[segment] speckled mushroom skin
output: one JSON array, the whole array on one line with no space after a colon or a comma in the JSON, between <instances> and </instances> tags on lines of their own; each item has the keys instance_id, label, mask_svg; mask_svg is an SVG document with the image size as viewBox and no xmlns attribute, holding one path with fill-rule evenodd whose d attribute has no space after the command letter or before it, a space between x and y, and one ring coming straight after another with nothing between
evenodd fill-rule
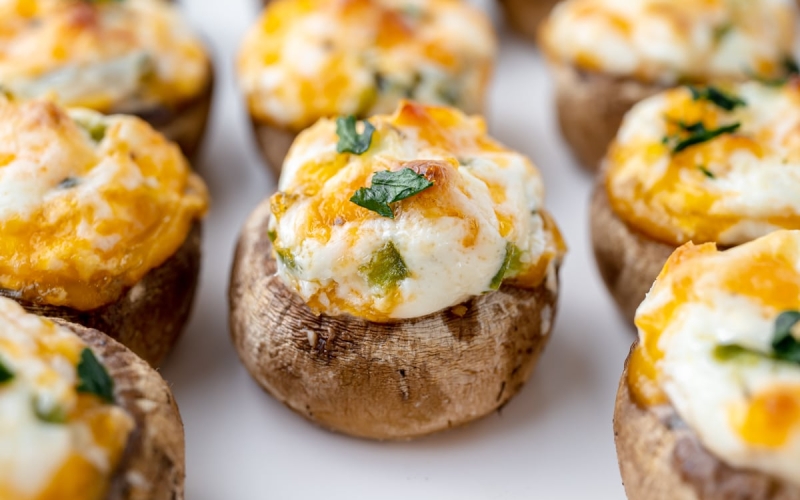
<instances>
[{"instance_id":1,"label":"speckled mushroom skin","mask_svg":"<svg viewBox=\"0 0 800 500\"><path fill-rule=\"evenodd\" d=\"M478 297L462 305L424 317L389 324L369 322L351 317L316 316L278 277L267 232L269 201L265 201L253 212L245 226L238 245L230 286L231 328L232 340L246 368L264 389L295 412L328 429L360 437L376 439L408 439L463 425L496 410L520 390L532 371L550 335L557 298L557 276L554 272L547 283L531 290L502 285L499 291Z\"/></svg>"},{"instance_id":2,"label":"speckled mushroom skin","mask_svg":"<svg viewBox=\"0 0 800 500\"><path fill-rule=\"evenodd\" d=\"M537 42L537 32L539 26L559 0L501 0L499 2L505 13L505 19L510 26L521 35L533 42Z\"/></svg>"},{"instance_id":3,"label":"speckled mushroom skin","mask_svg":"<svg viewBox=\"0 0 800 500\"><path fill-rule=\"evenodd\" d=\"M636 310L643 300L671 254L676 250L675 246L657 241L632 228L613 211L601 175L596 185L591 203L590 216L591 238L596 262L601 276L624 318L632 325Z\"/></svg>"},{"instance_id":4,"label":"speckled mushroom skin","mask_svg":"<svg viewBox=\"0 0 800 500\"><path fill-rule=\"evenodd\" d=\"M554 78L554 85L558 120L562 135L583 167L593 173L598 172L608 147L615 137L625 115L635 104L644 99L665 90L662 86L642 83L632 79L615 77L598 73L587 72L567 64L558 63L551 66Z\"/></svg>"}]
</instances>

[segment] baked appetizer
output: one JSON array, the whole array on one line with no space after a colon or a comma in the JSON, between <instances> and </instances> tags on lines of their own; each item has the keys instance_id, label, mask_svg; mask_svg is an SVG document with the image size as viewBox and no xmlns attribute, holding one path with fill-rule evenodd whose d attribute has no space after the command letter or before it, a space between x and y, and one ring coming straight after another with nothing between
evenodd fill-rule
<instances>
[{"instance_id":1,"label":"baked appetizer","mask_svg":"<svg viewBox=\"0 0 800 500\"><path fill-rule=\"evenodd\" d=\"M500 0L500 4L504 10L506 21L512 28L530 40L535 41L538 34L538 29L543 20L547 17L553 7L557 4L559 0Z\"/></svg>"},{"instance_id":2,"label":"baked appetizer","mask_svg":"<svg viewBox=\"0 0 800 500\"><path fill-rule=\"evenodd\" d=\"M800 231L779 231L722 253L711 243L696 246L690 243L678 249L671 257L635 316L640 338L627 360L617 396L614 423L617 450L625 490L630 500L800 500Z\"/></svg>"},{"instance_id":3,"label":"baked appetizer","mask_svg":"<svg viewBox=\"0 0 800 500\"><path fill-rule=\"evenodd\" d=\"M52 320L28 314L13 301L0 297L0 498L10 500L183 500L184 462L184 434L180 416L168 386L153 369L123 346L97 331L58 320Z\"/></svg>"},{"instance_id":4,"label":"baked appetizer","mask_svg":"<svg viewBox=\"0 0 800 500\"><path fill-rule=\"evenodd\" d=\"M351 435L379 439L410 438L465 424L504 405L527 380L551 330L558 289L557 273L565 250L561 235L543 206L543 188L539 174L528 159L487 137L483 120L466 116L456 109L402 101L394 115L379 115L359 123L353 117L322 121L300 134L286 159L277 194L260 205L247 221L237 248L230 292L232 338L242 360L257 382L292 410L325 427Z\"/></svg>"},{"instance_id":5,"label":"baked appetizer","mask_svg":"<svg viewBox=\"0 0 800 500\"><path fill-rule=\"evenodd\" d=\"M680 83L699 85L743 81L754 77L769 80L780 79L797 69L792 57L796 15L796 8L792 0L633 0L622 2L615 0L567 0L555 8L542 28L540 44L551 65L555 80L557 113L562 134L580 162L591 171L597 169L626 112L638 101Z\"/></svg>"},{"instance_id":6,"label":"baked appetizer","mask_svg":"<svg viewBox=\"0 0 800 500\"><path fill-rule=\"evenodd\" d=\"M175 343L187 319L194 294L200 262L200 222L207 205L206 187L191 170L179 148L138 118L129 116L106 116L85 109L64 110L47 101L16 102L0 96L0 284L0 295L15 299L31 312L63 318L107 333L152 364L158 364Z\"/></svg>"},{"instance_id":7,"label":"baked appetizer","mask_svg":"<svg viewBox=\"0 0 800 500\"><path fill-rule=\"evenodd\" d=\"M274 171L279 172L285 156L297 133L313 124L319 119L347 115L365 118L374 114L392 112L403 97L429 103L455 106L469 113L481 113L496 49L496 41L489 21L484 14L460 0L276 0L271 2L245 39L238 60L238 72L260 148Z\"/></svg>"},{"instance_id":8,"label":"baked appetizer","mask_svg":"<svg viewBox=\"0 0 800 500\"><path fill-rule=\"evenodd\" d=\"M724 248L741 244L779 229L800 229L800 79L786 82L732 84L718 87L682 87L652 97L638 104L627 116L604 162L604 174L598 179L591 210L592 243L601 274L625 316L632 321L635 309L645 296L664 263L677 246L690 241L697 243L715 242Z\"/></svg>"},{"instance_id":9,"label":"baked appetizer","mask_svg":"<svg viewBox=\"0 0 800 500\"><path fill-rule=\"evenodd\" d=\"M212 72L209 58L203 45L188 27L175 6L161 0L0 0L0 87L23 99L52 96L65 106L85 107L108 114L121 113L138 115L171 140L177 142L189 158L196 152L202 138L210 106L212 87Z\"/></svg>"}]
</instances>

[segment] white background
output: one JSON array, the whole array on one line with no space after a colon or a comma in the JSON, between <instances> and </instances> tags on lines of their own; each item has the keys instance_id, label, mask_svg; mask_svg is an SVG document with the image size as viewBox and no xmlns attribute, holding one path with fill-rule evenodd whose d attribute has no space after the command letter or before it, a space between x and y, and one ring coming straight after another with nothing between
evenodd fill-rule
<instances>
[{"instance_id":1,"label":"white background","mask_svg":"<svg viewBox=\"0 0 800 500\"><path fill-rule=\"evenodd\" d=\"M257 15L255 0L184 0L188 16L210 44L217 70L217 89L209 135L197 166L209 184L214 203L205 226L202 283L189 329L161 372L173 387L185 423L187 444L187 500L316 499L334 500L375 499L457 500L486 499L624 499L613 442L612 417L616 384L634 334L617 315L595 269L588 236L588 204L592 180L576 166L558 133L554 118L551 83L536 47L507 32L497 12L493 12L502 45L491 92L488 120L492 134L503 143L530 156L542 171L547 189L547 203L571 247L563 268L560 306L553 338L527 386L503 410L464 428L408 443L378 443L349 438L318 429L268 396L252 380L241 365L229 340L227 290L233 249L241 223L260 200L272 193L274 182L258 156L234 73L234 59L240 40Z\"/></svg>"}]
</instances>

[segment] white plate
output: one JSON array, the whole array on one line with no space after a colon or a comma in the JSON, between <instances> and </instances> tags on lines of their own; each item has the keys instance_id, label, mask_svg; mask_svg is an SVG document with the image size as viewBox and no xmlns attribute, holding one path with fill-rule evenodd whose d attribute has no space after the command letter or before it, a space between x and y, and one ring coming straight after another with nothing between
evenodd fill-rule
<instances>
[{"instance_id":1,"label":"white plate","mask_svg":"<svg viewBox=\"0 0 800 500\"><path fill-rule=\"evenodd\" d=\"M162 373L172 385L185 422L187 442L187 500L319 499L332 500L376 499L453 500L487 499L624 499L613 442L612 413L618 379L633 336L616 313L596 271L588 237L588 203L592 179L579 170L560 137L554 119L551 84L536 48L500 28L501 51L491 91L489 126L495 138L533 158L546 180L547 206L553 212L570 248L563 271L560 305L553 337L529 383L503 410L466 427L409 443L378 443L348 438L321 430L276 402L254 383L240 363L229 340L227 298L228 277L237 233L248 212L275 187L258 157L241 96L236 87L233 73L234 57L243 33L256 17L256 3L246 0L187 0L183 3L192 21L211 43L219 78L209 136L198 167L207 179L214 202L205 226L202 283L191 324Z\"/></svg>"}]
</instances>

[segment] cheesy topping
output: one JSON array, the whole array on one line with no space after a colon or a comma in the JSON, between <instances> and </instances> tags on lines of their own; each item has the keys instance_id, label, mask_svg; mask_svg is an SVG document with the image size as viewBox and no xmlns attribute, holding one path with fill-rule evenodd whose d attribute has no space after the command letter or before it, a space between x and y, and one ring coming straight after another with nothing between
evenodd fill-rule
<instances>
[{"instance_id":1,"label":"cheesy topping","mask_svg":"<svg viewBox=\"0 0 800 500\"><path fill-rule=\"evenodd\" d=\"M459 0L277 0L270 3L258 22L246 36L239 57L239 76L253 117L260 122L297 132L313 124L318 118L350 114L363 117L393 111L401 99L408 98L428 103L452 105L471 113L481 111L496 48L496 42L489 21L481 12Z\"/></svg>"},{"instance_id":2,"label":"cheesy topping","mask_svg":"<svg viewBox=\"0 0 800 500\"><path fill-rule=\"evenodd\" d=\"M672 85L680 81L705 82L722 79L744 80L754 73L767 78L785 75L784 60L792 54L795 25L796 7L794 0L567 0L556 6L542 29L541 44L550 59L577 67L582 70L632 78L645 82Z\"/></svg>"},{"instance_id":3,"label":"cheesy topping","mask_svg":"<svg viewBox=\"0 0 800 500\"><path fill-rule=\"evenodd\" d=\"M98 500L105 498L110 480L118 465L135 422L127 412L92 393L78 390L81 381L78 367L86 344L72 332L45 319L27 313L10 299L0 299L0 498L18 500L56 500L71 499Z\"/></svg>"},{"instance_id":4,"label":"cheesy topping","mask_svg":"<svg viewBox=\"0 0 800 500\"><path fill-rule=\"evenodd\" d=\"M91 111L77 109L67 112L51 103L43 101L16 102L0 97L0 268L0 287L17 293L21 298L40 303L90 310L114 301L152 269L162 264L181 247L195 221L204 214L207 204L206 189L201 179L193 174L177 146L169 142L142 120L127 116L104 116Z\"/></svg>"},{"instance_id":5,"label":"cheesy topping","mask_svg":"<svg viewBox=\"0 0 800 500\"><path fill-rule=\"evenodd\" d=\"M209 61L202 45L189 29L173 4L159 0L90 1L81 0L0 0L0 86L23 98L32 98L53 94L65 105L86 107L104 112L140 111L158 106L174 106L189 100L202 92L210 78Z\"/></svg>"},{"instance_id":6,"label":"cheesy topping","mask_svg":"<svg viewBox=\"0 0 800 500\"><path fill-rule=\"evenodd\" d=\"M715 242L725 245L740 244L778 229L800 229L800 79L783 85L752 83L706 88L679 88L657 95L638 104L626 117L606 159L606 187L613 210L629 224L654 239L677 245L687 242ZM692 139L699 142L687 146Z\"/></svg>"},{"instance_id":7,"label":"cheesy topping","mask_svg":"<svg viewBox=\"0 0 800 500\"><path fill-rule=\"evenodd\" d=\"M300 134L289 152L272 206L270 229L280 277L305 300L314 312L332 315L347 314L373 321L422 317L498 288L502 282L530 288L543 284L556 287L555 271L566 249L557 228L543 208L543 187L539 173L528 159L488 138L483 120L469 117L452 108L428 106L404 101L394 115L378 115L368 120L375 128L368 150L364 154L337 153L338 134L334 122L325 119ZM392 205L393 219L353 203L350 199L358 189L370 186L375 172L398 172L408 168L434 185Z\"/></svg>"},{"instance_id":8,"label":"cheesy topping","mask_svg":"<svg viewBox=\"0 0 800 500\"><path fill-rule=\"evenodd\" d=\"M800 310L800 231L780 231L721 253L710 243L697 246L690 243L678 249L669 260L636 315L640 341L629 362L629 383L635 398L641 404L653 406L669 402L697 435L704 446L720 459L733 466L758 470L800 485L800 324L794 326L788 339L796 350L794 360L783 359L775 346L776 320L783 312Z\"/></svg>"}]
</instances>

